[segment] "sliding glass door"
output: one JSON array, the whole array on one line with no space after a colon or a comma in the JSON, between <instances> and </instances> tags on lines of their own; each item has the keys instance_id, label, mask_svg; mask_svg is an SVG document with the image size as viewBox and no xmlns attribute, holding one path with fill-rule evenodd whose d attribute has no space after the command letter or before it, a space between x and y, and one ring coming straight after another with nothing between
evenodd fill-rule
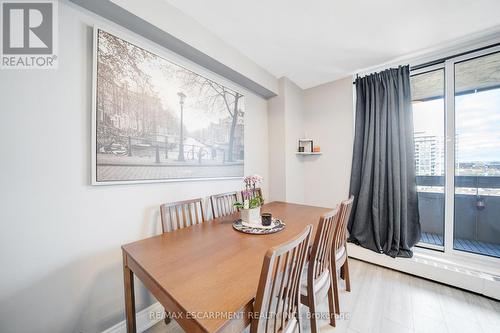
<instances>
[{"instance_id":1,"label":"sliding glass door","mask_svg":"<svg viewBox=\"0 0 500 333\"><path fill-rule=\"evenodd\" d=\"M422 231L421 245L437 249L442 249L444 245L444 215L445 193L444 189L445 161L444 133L445 107L444 101L445 93L445 77L444 66L441 65L434 69L426 68L419 72L414 72L411 78L413 114L416 170L419 208Z\"/></svg>"},{"instance_id":2,"label":"sliding glass door","mask_svg":"<svg viewBox=\"0 0 500 333\"><path fill-rule=\"evenodd\" d=\"M500 52L487 54L454 63L455 135L455 177L453 249L496 257L500 257Z\"/></svg>"},{"instance_id":3,"label":"sliding glass door","mask_svg":"<svg viewBox=\"0 0 500 333\"><path fill-rule=\"evenodd\" d=\"M500 46L446 60L432 66L413 71L411 80L414 118L415 158L416 162L417 184L422 230L421 246L451 253L471 253L479 255L500 258Z\"/></svg>"}]
</instances>

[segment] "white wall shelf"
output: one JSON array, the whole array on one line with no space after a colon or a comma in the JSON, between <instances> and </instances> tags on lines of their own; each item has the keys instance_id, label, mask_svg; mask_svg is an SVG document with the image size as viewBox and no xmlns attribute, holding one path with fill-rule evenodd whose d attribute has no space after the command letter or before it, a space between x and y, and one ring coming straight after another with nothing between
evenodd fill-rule
<instances>
[{"instance_id":1,"label":"white wall shelf","mask_svg":"<svg viewBox=\"0 0 500 333\"><path fill-rule=\"evenodd\" d=\"M322 152L295 152L296 155L322 155Z\"/></svg>"}]
</instances>

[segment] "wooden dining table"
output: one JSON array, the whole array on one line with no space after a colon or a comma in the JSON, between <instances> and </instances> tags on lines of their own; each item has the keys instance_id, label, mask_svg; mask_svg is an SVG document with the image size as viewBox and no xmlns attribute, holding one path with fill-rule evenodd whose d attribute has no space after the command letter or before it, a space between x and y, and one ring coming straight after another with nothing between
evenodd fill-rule
<instances>
[{"instance_id":1,"label":"wooden dining table","mask_svg":"<svg viewBox=\"0 0 500 333\"><path fill-rule=\"evenodd\" d=\"M286 225L282 231L266 235L254 235L242 233L233 229L232 223L239 218L239 213L215 219L186 228L141 240L122 246L126 318L128 332L136 332L136 326L133 276L135 275L164 307L186 332L241 332L250 322L254 299L257 289L264 256L268 249L288 241L301 232L309 223L313 225L313 238L320 216L332 209L281 202L272 202L262 206L261 212L267 212L282 220Z\"/></svg>"}]
</instances>

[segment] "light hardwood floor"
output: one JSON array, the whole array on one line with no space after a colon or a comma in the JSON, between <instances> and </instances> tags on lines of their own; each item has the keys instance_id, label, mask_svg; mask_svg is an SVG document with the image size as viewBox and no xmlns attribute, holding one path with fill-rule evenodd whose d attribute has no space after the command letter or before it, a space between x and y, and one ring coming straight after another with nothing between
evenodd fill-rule
<instances>
[{"instance_id":1,"label":"light hardwood floor","mask_svg":"<svg viewBox=\"0 0 500 333\"><path fill-rule=\"evenodd\" d=\"M343 282L340 283L340 306L345 318L337 320L337 328L330 327L327 320L320 320L319 327L321 332L379 333L405 333L410 332L421 333L458 333L462 332L473 333L495 333L500 332L500 302L461 290L356 260L350 259L351 280L352 292L345 292ZM171 332L184 332L173 320L168 326L161 322L146 331L150 333ZM319 307L320 311L327 313L327 300L325 299ZM310 332L308 320L304 320L304 332ZM303 306L302 310L305 317L307 308Z\"/></svg>"}]
</instances>

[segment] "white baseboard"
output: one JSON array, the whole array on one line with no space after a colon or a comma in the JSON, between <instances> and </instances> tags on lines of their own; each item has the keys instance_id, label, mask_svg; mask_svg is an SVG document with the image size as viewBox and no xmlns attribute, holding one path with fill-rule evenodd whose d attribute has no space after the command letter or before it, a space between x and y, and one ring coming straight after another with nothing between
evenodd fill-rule
<instances>
[{"instance_id":1,"label":"white baseboard","mask_svg":"<svg viewBox=\"0 0 500 333\"><path fill-rule=\"evenodd\" d=\"M415 251L413 258L392 258L386 255L377 253L348 242L348 256L375 264L438 282L461 288L467 290L500 300L500 276L481 271L474 267L451 261L442 259L431 255L419 253Z\"/></svg>"},{"instance_id":2,"label":"white baseboard","mask_svg":"<svg viewBox=\"0 0 500 333\"><path fill-rule=\"evenodd\" d=\"M137 332L143 332L157 323L162 320L162 316L155 315L151 315L151 313L163 313L164 310L162 305L158 302L157 302L142 310L136 314L136 318ZM126 321L124 320L109 328L101 333L126 333Z\"/></svg>"}]
</instances>

